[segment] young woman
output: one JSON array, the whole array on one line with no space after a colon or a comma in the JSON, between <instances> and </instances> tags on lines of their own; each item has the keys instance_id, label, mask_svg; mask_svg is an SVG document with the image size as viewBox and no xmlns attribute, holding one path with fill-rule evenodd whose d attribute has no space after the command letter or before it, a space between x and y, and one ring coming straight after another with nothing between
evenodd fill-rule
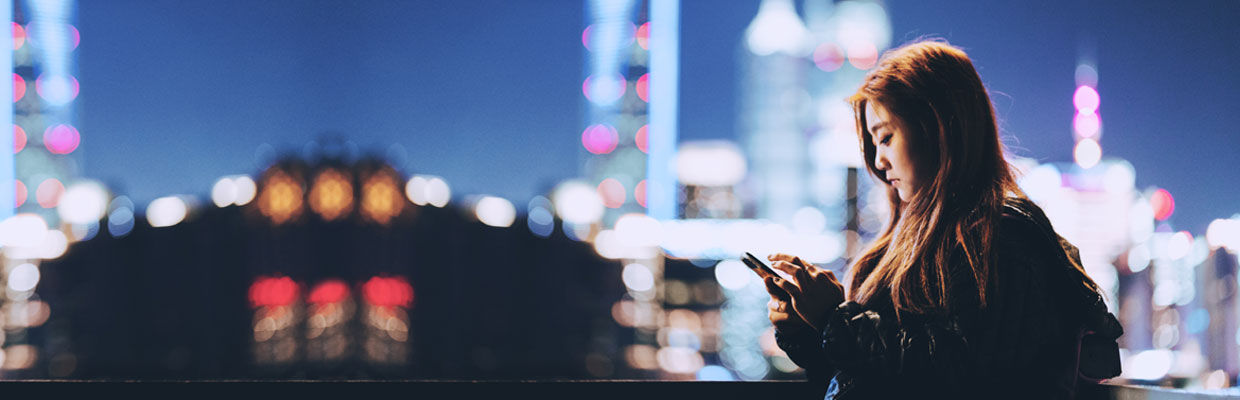
<instances>
[{"instance_id":1,"label":"young woman","mask_svg":"<svg viewBox=\"0 0 1240 400\"><path fill-rule=\"evenodd\" d=\"M769 313L780 346L815 381L823 383L829 398L1073 398L1080 378L1094 382L1119 375L1117 338L1122 332L1116 319L1106 311L1098 286L1085 274L1075 248L1056 234L1040 208L1025 198L1004 156L990 99L966 53L943 42L920 41L887 52L850 101L855 111L861 147L868 170L888 188L891 216L886 228L850 268L847 292L833 274L784 253L770 256L775 266L796 279L765 278L773 299Z\"/></svg>"}]
</instances>

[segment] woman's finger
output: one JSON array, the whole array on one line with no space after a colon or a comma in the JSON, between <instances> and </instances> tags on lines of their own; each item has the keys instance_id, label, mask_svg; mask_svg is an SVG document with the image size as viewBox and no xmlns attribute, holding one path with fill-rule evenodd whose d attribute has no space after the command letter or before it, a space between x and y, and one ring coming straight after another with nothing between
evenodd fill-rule
<instances>
[{"instance_id":1,"label":"woman's finger","mask_svg":"<svg viewBox=\"0 0 1240 400\"><path fill-rule=\"evenodd\" d=\"M775 284L781 289L789 295L789 300L800 296L801 292L800 288L794 283L784 279L775 279Z\"/></svg>"},{"instance_id":2,"label":"woman's finger","mask_svg":"<svg viewBox=\"0 0 1240 400\"><path fill-rule=\"evenodd\" d=\"M784 261L776 261L771 265L776 269L784 272L790 275L795 276L795 271L799 270L800 268L788 262Z\"/></svg>"},{"instance_id":3,"label":"woman's finger","mask_svg":"<svg viewBox=\"0 0 1240 400\"><path fill-rule=\"evenodd\" d=\"M768 277L764 278L764 282L767 292L771 294L774 299L786 301L790 300L789 295L785 290L775 283L775 277Z\"/></svg>"}]
</instances>

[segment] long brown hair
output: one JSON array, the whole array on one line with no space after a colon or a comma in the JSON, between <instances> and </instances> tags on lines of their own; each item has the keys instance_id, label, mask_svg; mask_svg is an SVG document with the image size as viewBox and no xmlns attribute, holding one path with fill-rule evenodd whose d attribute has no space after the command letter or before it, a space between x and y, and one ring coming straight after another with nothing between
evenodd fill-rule
<instances>
[{"instance_id":1,"label":"long brown hair","mask_svg":"<svg viewBox=\"0 0 1240 400\"><path fill-rule=\"evenodd\" d=\"M949 275L952 262L968 267L978 290L977 297L985 308L988 287L996 261L995 234L1006 197L1026 198L1005 158L992 103L967 53L942 41L918 41L886 52L849 101L854 108L861 146L868 171L886 184L885 172L875 167L875 148L866 121L865 104L876 101L887 109L910 144L912 162L922 184L905 205L894 188L887 187L891 213L888 225L868 250L858 257L850 270L849 300L866 302L887 291L896 310L920 313L949 310L951 280L969 277ZM1097 287L1086 277L1086 285L1095 291Z\"/></svg>"}]
</instances>

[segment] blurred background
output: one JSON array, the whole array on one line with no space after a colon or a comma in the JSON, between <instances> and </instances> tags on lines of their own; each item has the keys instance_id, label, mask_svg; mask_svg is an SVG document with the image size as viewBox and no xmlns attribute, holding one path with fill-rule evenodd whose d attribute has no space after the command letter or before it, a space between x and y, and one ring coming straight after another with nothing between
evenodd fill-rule
<instances>
[{"instance_id":1,"label":"blurred background","mask_svg":"<svg viewBox=\"0 0 1240 400\"><path fill-rule=\"evenodd\" d=\"M736 259L742 254L793 253L841 273L887 222L885 190L862 169L852 114L845 101L884 50L923 36L942 37L968 51L989 90L1021 185L1046 211L1060 234L1078 246L1089 274L1108 291L1108 304L1124 324L1122 382L1219 390L1234 386L1240 365L1237 253L1240 249L1239 81L1233 67L1240 63L1240 3L1234 1L1140 2L1016 2L813 0L314 1L4 0L0 14L12 21L13 51L0 53L0 65L12 65L13 102L0 111L0 125L13 124L12 140L1 137L0 195L16 202L0 209L0 379L559 379L790 380L805 376L775 345L761 282Z\"/></svg>"}]
</instances>

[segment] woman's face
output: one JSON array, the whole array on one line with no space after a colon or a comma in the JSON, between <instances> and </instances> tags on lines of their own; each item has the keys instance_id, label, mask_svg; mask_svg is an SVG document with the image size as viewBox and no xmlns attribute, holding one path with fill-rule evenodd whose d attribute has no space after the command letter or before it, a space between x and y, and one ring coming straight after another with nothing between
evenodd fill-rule
<instances>
[{"instance_id":1,"label":"woman's face","mask_svg":"<svg viewBox=\"0 0 1240 400\"><path fill-rule=\"evenodd\" d=\"M921 183L915 170L909 141L905 131L904 124L893 115L883 106L874 101L866 101L865 112L867 127L876 150L875 154L874 165L877 169L885 172L885 177L890 185L897 190L898 195L902 202L908 203Z\"/></svg>"}]
</instances>

